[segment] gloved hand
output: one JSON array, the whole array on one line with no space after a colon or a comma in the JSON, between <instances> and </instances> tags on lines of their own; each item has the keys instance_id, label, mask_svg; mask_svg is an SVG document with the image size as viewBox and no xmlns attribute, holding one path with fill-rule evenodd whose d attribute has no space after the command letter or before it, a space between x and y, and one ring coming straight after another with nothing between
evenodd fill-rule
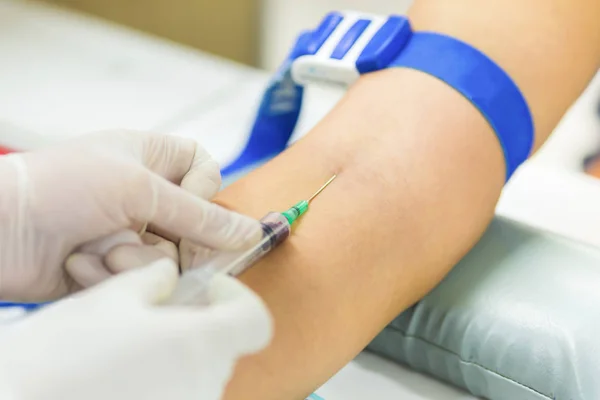
<instances>
[{"instance_id":1,"label":"gloved hand","mask_svg":"<svg viewBox=\"0 0 600 400\"><path fill-rule=\"evenodd\" d=\"M157 304L169 297L177 281L177 268L171 260L162 259L148 266L120 274L94 287L53 304L16 322L0 327L0 398L9 400L137 400L215 400L220 398L237 360L240 356L258 351L267 345L272 333L272 323L268 311L257 295L233 278L223 275L214 278L210 291L211 304L206 308L162 306Z\"/></svg>"},{"instance_id":2,"label":"gloved hand","mask_svg":"<svg viewBox=\"0 0 600 400\"><path fill-rule=\"evenodd\" d=\"M181 238L210 249L240 249L254 244L262 236L258 221L229 211L208 201L218 190L221 182L219 168L206 152L192 140L172 136L125 132L89 134L72 142L35 152L0 157L0 299L30 301L51 300L99 282L115 273L104 263L104 255L119 244L160 244L163 237L176 242ZM163 248L175 258L177 249L168 243ZM139 233L146 225L154 234L140 238ZM76 250L79 255L65 264L65 259Z\"/></svg>"}]
</instances>

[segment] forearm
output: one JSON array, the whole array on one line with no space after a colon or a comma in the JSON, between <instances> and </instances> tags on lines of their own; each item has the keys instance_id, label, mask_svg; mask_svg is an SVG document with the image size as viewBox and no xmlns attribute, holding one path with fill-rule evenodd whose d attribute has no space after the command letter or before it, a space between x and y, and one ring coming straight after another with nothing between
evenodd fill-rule
<instances>
[{"instance_id":1,"label":"forearm","mask_svg":"<svg viewBox=\"0 0 600 400\"><path fill-rule=\"evenodd\" d=\"M357 84L344 102L317 128L283 155L222 193L218 201L257 218L270 210L285 209L298 199L304 198L335 172L339 177L316 199L288 242L268 258L244 275L243 280L266 300L276 320L275 337L271 346L261 354L241 362L229 393L231 399L293 399L326 379L359 351L396 315L431 289L479 237L491 216L503 182L503 162L501 150L485 121L466 100L428 77L408 70L395 70L376 75ZM364 108L372 90L384 91L389 109ZM439 109L447 110L438 114L430 112Z\"/></svg>"},{"instance_id":2,"label":"forearm","mask_svg":"<svg viewBox=\"0 0 600 400\"><path fill-rule=\"evenodd\" d=\"M284 209L306 196L336 172L340 176L315 202L288 242L241 278L264 298L275 317L276 331L273 343L261 354L242 360L228 390L227 399L295 399L316 387L363 348L391 319L430 290L475 243L490 220L504 181L504 160L496 136L482 116L467 100L438 80L416 71L396 69L372 74L361 79L334 110L309 135L272 162L220 193L218 202L258 218L268 211ZM560 43L541 43L545 55L532 56L529 46L516 50L482 40L495 24L472 24L464 22L465 13L455 16L444 10L448 2L434 0L418 2L411 15L416 28L446 32L476 45L503 66L522 88L533 110L539 146L593 73L600 58L591 43L575 72L559 61L564 54ZM588 32L580 26L569 30L583 39ZM547 95L548 81L553 82L557 99ZM524 35L512 28L515 42ZM454 8L463 3L478 3L474 1L452 2ZM438 14L456 22L438 21ZM496 14L497 24L507 24ZM599 40L589 32L588 41ZM586 12L598 11L595 5ZM545 79L533 78L538 73Z\"/></svg>"}]
</instances>

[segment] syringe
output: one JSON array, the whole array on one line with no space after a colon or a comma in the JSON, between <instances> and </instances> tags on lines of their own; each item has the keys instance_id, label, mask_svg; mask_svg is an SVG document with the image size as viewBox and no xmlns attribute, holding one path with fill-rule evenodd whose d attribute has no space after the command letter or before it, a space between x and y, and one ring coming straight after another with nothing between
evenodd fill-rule
<instances>
[{"instance_id":1,"label":"syringe","mask_svg":"<svg viewBox=\"0 0 600 400\"><path fill-rule=\"evenodd\" d=\"M302 200L289 209L283 212L271 212L267 214L260 220L263 232L263 237L259 243L247 251L237 252L219 252L202 265L189 270L182 275L173 293L166 303L176 305L205 305L209 302L208 293L212 277L216 274L222 273L237 276L275 248L289 237L293 223L308 210L310 202L324 190L336 177L335 174L307 200Z\"/></svg>"}]
</instances>

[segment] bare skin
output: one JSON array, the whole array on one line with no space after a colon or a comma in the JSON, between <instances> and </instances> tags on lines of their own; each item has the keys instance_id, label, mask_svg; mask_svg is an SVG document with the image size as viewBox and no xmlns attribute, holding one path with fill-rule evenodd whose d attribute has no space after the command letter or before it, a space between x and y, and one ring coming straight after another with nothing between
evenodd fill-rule
<instances>
[{"instance_id":1,"label":"bare skin","mask_svg":"<svg viewBox=\"0 0 600 400\"><path fill-rule=\"evenodd\" d=\"M338 179L318 197L287 243L241 277L243 281L263 297L275 318L275 339L265 351L241 361L227 391L225 399L264 400L299 399L311 392L361 351L386 324L433 288L477 241L491 219L504 182L505 164L497 138L481 114L464 98L443 83L421 72L397 68L367 75L351 88L345 98L312 132L279 157L220 193L217 202L257 218L272 210L281 210L310 194L336 172ZM450 34L474 45L500 64L516 81L530 104L536 127L536 150L547 138L561 117L589 82L600 65L600 2L589 0L488 0L418 0L409 13L415 28Z\"/></svg>"}]
</instances>

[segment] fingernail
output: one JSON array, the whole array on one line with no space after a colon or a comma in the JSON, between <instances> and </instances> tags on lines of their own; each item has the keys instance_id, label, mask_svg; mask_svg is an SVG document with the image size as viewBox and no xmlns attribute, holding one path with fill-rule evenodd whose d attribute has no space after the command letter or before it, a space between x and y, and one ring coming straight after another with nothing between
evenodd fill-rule
<instances>
[{"instance_id":1,"label":"fingernail","mask_svg":"<svg viewBox=\"0 0 600 400\"><path fill-rule=\"evenodd\" d=\"M253 246L259 242L262 237L262 228L259 221L238 213L232 213L230 221L230 235L232 242L232 246L239 248L247 248Z\"/></svg>"},{"instance_id":2,"label":"fingernail","mask_svg":"<svg viewBox=\"0 0 600 400\"><path fill-rule=\"evenodd\" d=\"M216 204L211 203L204 216L206 219L202 227L202 231L206 236L206 245L215 248L225 248L236 249L249 247L257 243L262 236L262 231L260 222L249 217L226 209Z\"/></svg>"},{"instance_id":3,"label":"fingernail","mask_svg":"<svg viewBox=\"0 0 600 400\"><path fill-rule=\"evenodd\" d=\"M249 246L252 246L256 244L261 240L263 236L263 232L262 227L259 221L253 220L249 226L249 231L245 238L244 238L243 242Z\"/></svg>"}]
</instances>

